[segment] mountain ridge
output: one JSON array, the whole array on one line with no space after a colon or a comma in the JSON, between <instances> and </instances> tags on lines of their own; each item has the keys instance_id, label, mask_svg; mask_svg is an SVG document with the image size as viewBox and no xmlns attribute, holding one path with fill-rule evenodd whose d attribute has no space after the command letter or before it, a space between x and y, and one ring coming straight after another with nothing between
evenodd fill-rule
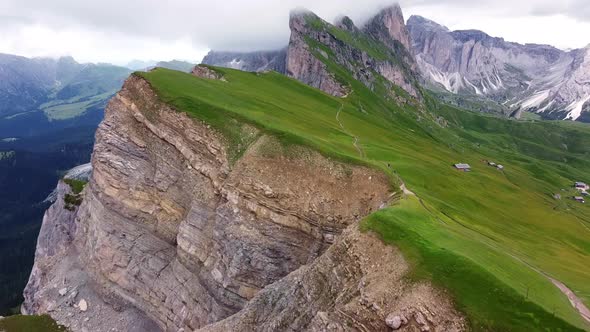
<instances>
[{"instance_id":1,"label":"mountain ridge","mask_svg":"<svg viewBox=\"0 0 590 332\"><path fill-rule=\"evenodd\" d=\"M585 106L590 97L590 85L584 83L590 73L584 64L589 61L580 53L584 53L584 49L564 51L549 45L507 42L503 38L493 37L479 30L459 30L453 31L435 22L419 16L413 16L408 19L408 27L412 35L413 45L423 77L432 84L458 95L479 96L493 100L517 117L525 111L537 113L549 119L558 119L583 120L582 113L589 105Z\"/></svg>"},{"instance_id":2,"label":"mountain ridge","mask_svg":"<svg viewBox=\"0 0 590 332\"><path fill-rule=\"evenodd\" d=\"M399 86L414 98L419 97L419 90L413 79L416 66L410 49L406 48L409 43L409 37L399 5L393 5L384 8L362 27L357 27L349 17L341 17L332 25L308 10L303 8L291 11L290 18L291 37L286 51L254 52L248 53L211 51L203 60L203 64L219 66L250 71L259 71L274 70L313 86L333 95L344 96L351 92L349 87L341 86L336 77L328 73L325 62L344 65L361 81L366 85L374 85L379 78L371 72L371 68L375 69L379 76L394 85ZM313 53L321 54L319 58Z\"/></svg>"}]
</instances>

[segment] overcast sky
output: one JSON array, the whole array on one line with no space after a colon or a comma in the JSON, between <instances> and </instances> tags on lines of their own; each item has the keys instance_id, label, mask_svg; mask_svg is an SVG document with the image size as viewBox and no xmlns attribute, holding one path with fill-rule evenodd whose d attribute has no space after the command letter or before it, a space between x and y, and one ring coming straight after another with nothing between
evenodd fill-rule
<instances>
[{"instance_id":1,"label":"overcast sky","mask_svg":"<svg viewBox=\"0 0 590 332\"><path fill-rule=\"evenodd\" d=\"M330 22L343 13L359 24L380 8L394 2L382 0L192 0L0 0L0 52L30 56L48 56L71 55L80 61L124 64L133 59L156 60L182 59L198 62L209 49L234 50L274 49L286 45L289 37L288 20L289 10L298 7L308 8ZM590 43L590 0L399 0L406 18L413 14L421 15L434 20L452 29L480 29L491 35L522 43L529 42L550 44L562 48L580 48Z\"/></svg>"}]
</instances>

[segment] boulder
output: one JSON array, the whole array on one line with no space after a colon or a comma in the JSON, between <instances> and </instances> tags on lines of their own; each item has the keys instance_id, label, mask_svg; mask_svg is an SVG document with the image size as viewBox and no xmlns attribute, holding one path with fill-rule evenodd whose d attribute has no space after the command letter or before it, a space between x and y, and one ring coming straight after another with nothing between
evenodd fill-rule
<instances>
[{"instance_id":1,"label":"boulder","mask_svg":"<svg viewBox=\"0 0 590 332\"><path fill-rule=\"evenodd\" d=\"M78 306L79 310L83 312L87 311L88 307L88 305L85 299L81 299L78 304Z\"/></svg>"},{"instance_id":2,"label":"boulder","mask_svg":"<svg viewBox=\"0 0 590 332\"><path fill-rule=\"evenodd\" d=\"M402 321L401 317L397 315L392 313L387 316L385 320L386 324L392 329L394 330L398 330L402 325Z\"/></svg>"}]
</instances>

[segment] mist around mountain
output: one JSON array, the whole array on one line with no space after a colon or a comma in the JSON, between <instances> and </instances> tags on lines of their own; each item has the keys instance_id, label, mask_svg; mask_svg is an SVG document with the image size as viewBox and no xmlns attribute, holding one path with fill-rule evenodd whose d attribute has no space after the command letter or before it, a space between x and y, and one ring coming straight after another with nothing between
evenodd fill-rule
<instances>
[{"instance_id":1,"label":"mist around mountain","mask_svg":"<svg viewBox=\"0 0 590 332\"><path fill-rule=\"evenodd\" d=\"M147 71L156 68L165 68L185 72L189 72L195 65L195 63L179 60L174 59L169 61L158 61L152 60L148 61L134 60L124 66L134 71Z\"/></svg>"},{"instance_id":2,"label":"mist around mountain","mask_svg":"<svg viewBox=\"0 0 590 332\"><path fill-rule=\"evenodd\" d=\"M195 65L196 64L190 62L178 60L172 60L170 61L160 61L156 63L154 67L159 68L164 68L189 73Z\"/></svg>"},{"instance_id":3,"label":"mist around mountain","mask_svg":"<svg viewBox=\"0 0 590 332\"><path fill-rule=\"evenodd\" d=\"M411 16L407 22L407 35L399 35L399 41L411 53L415 68L419 73L422 85L444 102L475 111L515 117L537 118L581 121L590 122L590 57L590 47L573 50L561 50L550 45L520 44L506 41L502 38L493 37L479 30L451 31L444 26L421 16ZM254 52L223 52L212 50L203 60L204 64L257 72L271 70L284 73L287 58L283 50ZM373 19L360 28L367 30L376 25ZM403 32L399 23L392 26L393 31ZM379 31L372 36L379 38ZM391 15L385 19L396 18Z\"/></svg>"},{"instance_id":4,"label":"mist around mountain","mask_svg":"<svg viewBox=\"0 0 590 332\"><path fill-rule=\"evenodd\" d=\"M133 70L143 70L143 69L155 66L158 61L154 60L146 60L148 61L142 60L132 60L125 65L125 67L130 69Z\"/></svg>"}]
</instances>

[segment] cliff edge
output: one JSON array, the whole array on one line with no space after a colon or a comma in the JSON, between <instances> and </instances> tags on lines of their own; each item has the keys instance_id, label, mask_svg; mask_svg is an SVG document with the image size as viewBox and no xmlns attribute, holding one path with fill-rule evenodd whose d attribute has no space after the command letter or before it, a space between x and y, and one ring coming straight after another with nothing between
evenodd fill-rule
<instances>
[{"instance_id":1,"label":"cliff edge","mask_svg":"<svg viewBox=\"0 0 590 332\"><path fill-rule=\"evenodd\" d=\"M447 298L427 285L408 286L401 277L407 269L399 253L370 235L359 233L357 223L362 217L388 204L393 194L388 177L370 168L338 162L303 146L285 146L271 136L248 124L240 126L250 143L236 161L229 161L226 138L207 124L177 111L160 100L147 81L135 75L128 79L123 88L110 102L98 131L92 159L93 175L82 195L82 204L73 210L64 210L62 199L58 199L47 213L37 250L36 264L25 292L25 313L48 313L74 331L106 331L113 327L139 331L159 329L168 331L206 329L276 330L279 323L291 328L317 330L334 322L355 321L386 329L385 316L394 308L409 318L426 314L428 324L462 324ZM404 297L426 300L383 304L389 291ZM374 280L384 279L384 287L372 296L362 295L374 285L367 278ZM375 307L360 316L348 307L359 303ZM317 291L297 291L302 279L307 281L301 290L309 288ZM349 243L359 243L361 249L348 250ZM388 279L394 270L399 277ZM65 232L54 232L54 228L64 228Z\"/></svg>"}]
</instances>

